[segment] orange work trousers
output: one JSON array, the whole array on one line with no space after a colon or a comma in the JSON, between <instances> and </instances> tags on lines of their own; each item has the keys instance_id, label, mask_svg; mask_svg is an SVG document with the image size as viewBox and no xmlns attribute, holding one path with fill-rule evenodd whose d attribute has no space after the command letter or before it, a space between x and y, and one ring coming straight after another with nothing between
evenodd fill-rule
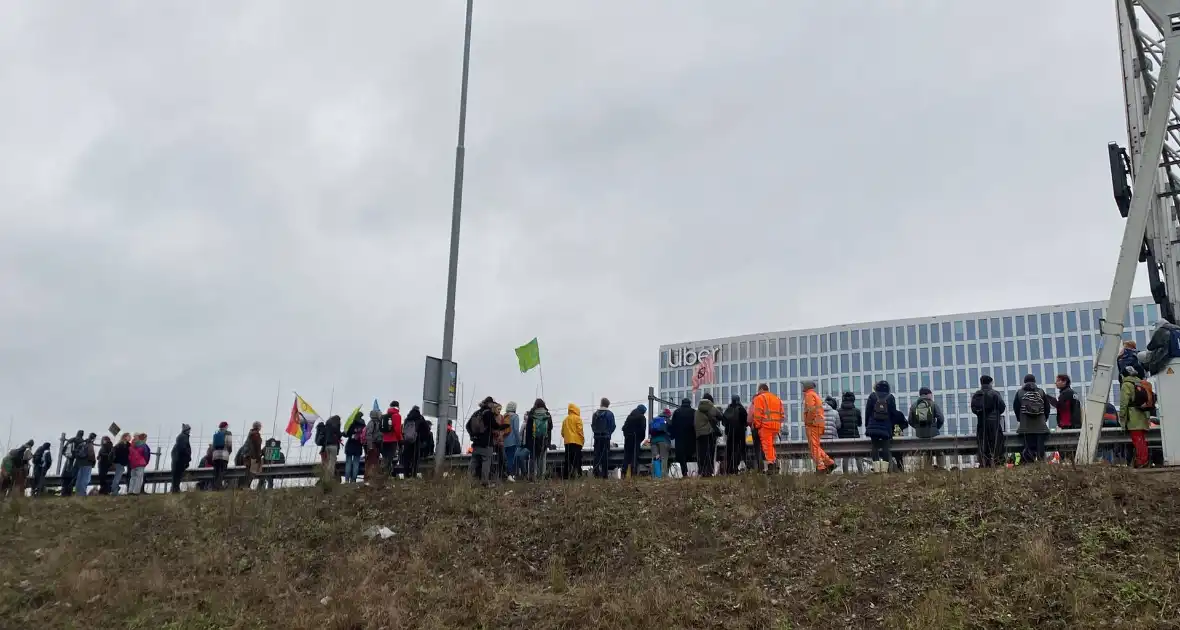
<instances>
[{"instance_id":1,"label":"orange work trousers","mask_svg":"<svg viewBox=\"0 0 1180 630\"><path fill-rule=\"evenodd\" d=\"M811 455L816 464L817 470L825 470L833 466L835 462L822 448L820 442L825 429L823 424L809 425L805 426Z\"/></svg>"},{"instance_id":2,"label":"orange work trousers","mask_svg":"<svg viewBox=\"0 0 1180 630\"><path fill-rule=\"evenodd\" d=\"M779 431L779 427L774 425L765 424L758 428L759 440L765 462L768 465L776 463L775 438Z\"/></svg>"}]
</instances>

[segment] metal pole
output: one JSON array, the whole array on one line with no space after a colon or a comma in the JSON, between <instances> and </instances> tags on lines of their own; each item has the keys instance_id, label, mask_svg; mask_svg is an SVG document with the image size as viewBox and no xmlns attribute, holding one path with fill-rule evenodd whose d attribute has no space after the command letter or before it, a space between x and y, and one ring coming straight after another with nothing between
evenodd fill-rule
<instances>
[{"instance_id":1,"label":"metal pole","mask_svg":"<svg viewBox=\"0 0 1180 630\"><path fill-rule=\"evenodd\" d=\"M456 150L449 262L446 307L444 317L444 333L441 359L445 362L452 360L457 277L458 253L462 200L465 146L465 135L473 4L473 0L467 0L462 69L458 136ZM436 432L436 445L440 446L435 453L435 474L441 476L445 454L446 422L450 415L449 400L449 379L440 378L438 425Z\"/></svg>"}]
</instances>

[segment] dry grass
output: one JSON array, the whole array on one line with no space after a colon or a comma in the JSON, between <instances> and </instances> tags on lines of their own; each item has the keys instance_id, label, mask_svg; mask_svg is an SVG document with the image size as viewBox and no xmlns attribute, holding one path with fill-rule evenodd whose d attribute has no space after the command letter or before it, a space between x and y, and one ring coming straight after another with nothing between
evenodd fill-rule
<instances>
[{"instance_id":1,"label":"dry grass","mask_svg":"<svg viewBox=\"0 0 1180 630\"><path fill-rule=\"evenodd\" d=\"M809 477L521 484L485 490L465 482L392 484L380 490L343 486L268 492L44 500L0 509L0 626L58 628L612 628L873 628L934 630L964 628L1179 628L1180 534L1175 474L1137 475L1098 467L1083 471L1056 467L1034 470L927 473L870 478ZM397 532L390 540L368 540L361 530L382 524Z\"/></svg>"}]
</instances>

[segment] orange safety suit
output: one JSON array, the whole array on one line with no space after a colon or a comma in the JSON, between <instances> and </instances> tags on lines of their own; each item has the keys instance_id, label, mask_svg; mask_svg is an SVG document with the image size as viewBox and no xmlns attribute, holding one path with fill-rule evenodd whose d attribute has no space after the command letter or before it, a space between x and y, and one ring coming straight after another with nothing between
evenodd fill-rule
<instances>
[{"instance_id":1,"label":"orange safety suit","mask_svg":"<svg viewBox=\"0 0 1180 630\"><path fill-rule=\"evenodd\" d=\"M821 447L820 442L825 430L825 419L824 402L814 388L805 391L803 403L804 421L810 452L816 464L817 470L822 472L833 467L835 462Z\"/></svg>"},{"instance_id":2,"label":"orange safety suit","mask_svg":"<svg viewBox=\"0 0 1180 630\"><path fill-rule=\"evenodd\" d=\"M766 463L770 465L776 463L775 437L780 431L782 422L785 415L782 401L778 396L768 391L762 391L755 396L751 404L750 423L758 433L760 443Z\"/></svg>"}]
</instances>

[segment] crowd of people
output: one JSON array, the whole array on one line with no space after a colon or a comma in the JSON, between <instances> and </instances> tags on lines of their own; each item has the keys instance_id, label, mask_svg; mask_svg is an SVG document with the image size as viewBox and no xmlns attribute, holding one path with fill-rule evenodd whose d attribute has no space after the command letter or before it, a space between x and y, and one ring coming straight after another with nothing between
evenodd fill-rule
<instances>
[{"instance_id":1,"label":"crowd of people","mask_svg":"<svg viewBox=\"0 0 1180 630\"><path fill-rule=\"evenodd\" d=\"M701 477L750 471L777 472L776 444L785 416L783 401L763 383L748 406L735 394L724 410L706 393L695 408L687 397L675 409L665 409L649 420L647 406L637 405L623 420L623 476L638 476L640 447L650 446L653 478L674 475L689 476L691 462ZM888 472L905 468L901 455L892 451L893 440L909 427L919 440L939 436L946 419L931 390L924 386L908 411L901 411L887 381L881 380L858 408L856 395L845 391L839 400L821 397L814 382L803 382L803 419L810 455L819 474L830 474L840 466L823 448L826 440L869 438L871 446L869 461L845 457L842 472ZM560 426L542 398L521 415L515 402L502 405L488 396L468 419L465 429L471 440L471 474L484 483L548 478L554 431L559 429L565 453L557 464L564 479L583 475L585 426L580 406L570 403ZM344 449L343 482L373 484L389 477L418 477L420 460L435 454L433 426L415 405L403 418L398 401L392 401L384 413L374 408L367 421L359 414L345 421L335 415L315 426L315 446L319 446L324 480L336 480L339 452ZM1012 464L1006 449L1005 413L1012 411L1024 448L1013 460L1025 465L1045 461L1049 414L1055 412L1057 428L1079 429L1083 409L1067 375L1056 376L1054 396L1040 386L1033 375L1026 376L1009 404L985 374L969 405L976 418L977 462L982 468ZM130 496L143 493L145 471L153 456L145 434L123 433L117 441L80 431L62 444L62 495L119 494L124 483ZM1117 410L1109 403L1103 426L1120 426L1129 433L1132 445L1128 459L1133 466L1151 465L1146 435L1154 423L1156 397L1133 341L1128 341L1118 359L1120 401ZM274 479L263 474L265 466L286 463L277 439L262 441L262 423L254 422L242 446L236 450L228 423L221 422L197 467L213 469L213 479L197 485L201 489L218 490L226 487L225 472L232 463L245 469L237 487L273 487ZM32 439L7 453L0 468L0 495L41 495L54 457L48 441L35 449ZM595 478L610 477L612 439L618 427L609 399L603 398L589 421L592 448L588 467ZM171 492L178 492L192 463L191 426L184 424L171 451ZM444 450L449 456L461 453L460 438L449 422Z\"/></svg>"}]
</instances>

